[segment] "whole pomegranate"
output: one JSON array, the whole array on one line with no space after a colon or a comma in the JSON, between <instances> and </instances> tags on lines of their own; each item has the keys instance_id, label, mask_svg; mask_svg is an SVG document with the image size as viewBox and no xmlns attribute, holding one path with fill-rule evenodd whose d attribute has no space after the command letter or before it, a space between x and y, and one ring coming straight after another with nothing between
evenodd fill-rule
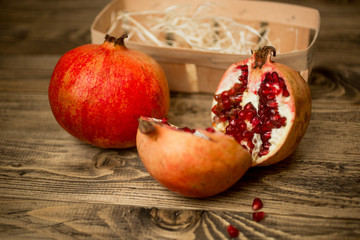
<instances>
[{"instance_id":1,"label":"whole pomegranate","mask_svg":"<svg viewBox=\"0 0 360 240\"><path fill-rule=\"evenodd\" d=\"M271 60L271 53L276 56L276 50L272 47L267 46L253 53L252 57L246 60L234 64L229 67L223 76L214 97L212 112L213 126L219 131L232 136L252 154L253 160L253 165L268 165L281 161L290 155L295 149L304 135L309 123L311 111L311 101L310 90L308 85L298 73L292 69L282 64L276 63Z\"/></svg>"},{"instance_id":2,"label":"whole pomegranate","mask_svg":"<svg viewBox=\"0 0 360 240\"><path fill-rule=\"evenodd\" d=\"M252 161L251 155L235 141L235 139L224 134L208 130L197 130L186 128L179 128L164 121L142 117L139 120L139 129L137 135L137 147L140 158L152 177L169 189L173 191L189 197L206 197L214 195L226 190L241 178L251 165Z\"/></svg>"},{"instance_id":3,"label":"whole pomegranate","mask_svg":"<svg viewBox=\"0 0 360 240\"><path fill-rule=\"evenodd\" d=\"M161 118L167 115L169 107L169 91L166 77L162 69L154 59L143 53L133 50L127 49L124 44L124 39L128 35L124 35L117 39L106 34L104 44L89 44L78 47L68 52L61 57L54 69L51 79L48 92L50 105L55 118L62 127L72 135L85 142L104 148L125 148L135 146L138 123L137 119L141 116Z\"/></svg>"}]
</instances>

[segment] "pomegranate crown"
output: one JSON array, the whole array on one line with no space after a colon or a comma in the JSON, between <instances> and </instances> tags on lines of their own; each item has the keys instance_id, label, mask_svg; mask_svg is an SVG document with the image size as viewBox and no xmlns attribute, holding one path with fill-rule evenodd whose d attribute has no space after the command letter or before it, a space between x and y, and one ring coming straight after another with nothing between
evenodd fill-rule
<instances>
[{"instance_id":1,"label":"pomegranate crown","mask_svg":"<svg viewBox=\"0 0 360 240\"><path fill-rule=\"evenodd\" d=\"M105 35L105 42L115 43L114 44L114 45L125 46L124 41L124 39L128 37L128 35L129 34L125 33L118 38L115 37L108 34Z\"/></svg>"},{"instance_id":2,"label":"pomegranate crown","mask_svg":"<svg viewBox=\"0 0 360 240\"><path fill-rule=\"evenodd\" d=\"M264 47L258 50L252 51L251 52L255 59L255 62L254 69L258 67L261 69L267 60L271 61L271 59L269 55L273 54L274 58L276 55L276 49L272 46L264 46Z\"/></svg>"}]
</instances>

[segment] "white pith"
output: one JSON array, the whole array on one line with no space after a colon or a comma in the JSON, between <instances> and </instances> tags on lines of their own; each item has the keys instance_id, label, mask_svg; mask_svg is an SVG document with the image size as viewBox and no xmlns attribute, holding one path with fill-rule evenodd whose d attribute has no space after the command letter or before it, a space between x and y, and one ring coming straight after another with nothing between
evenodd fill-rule
<instances>
[{"instance_id":1,"label":"white pith","mask_svg":"<svg viewBox=\"0 0 360 240\"><path fill-rule=\"evenodd\" d=\"M286 125L282 127L278 128L273 128L271 131L271 137L269 140L270 146L268 154L261 157L257 156L261 149L262 141L260 135L255 133L252 141L255 146L254 147L252 153L253 162L262 162L266 158L270 157L274 153L276 149L282 145L292 125L294 119L294 115L293 108L291 101L291 97L282 97L282 95L279 95L275 98L278 105L278 111L281 117L286 117ZM243 94L242 102L240 104L243 108L247 103L251 102L258 112L259 98L258 93L262 79L256 79L256 81L253 80L248 82L247 90ZM222 79L222 81L219 86L216 94L220 94L224 91L231 89L234 83L238 82L238 78L241 74L241 69L234 71L235 65L233 67L229 68L225 74L226 77ZM214 126L216 130L224 133L229 123L228 121L223 123L219 123ZM252 129L251 123L246 120L248 130ZM250 69L252 60L247 63L249 69ZM218 101L214 100L212 106L216 105ZM246 142L241 142L245 147L247 145ZM214 113L211 113L212 120L215 115ZM262 70L265 72L267 71L266 67ZM249 71L249 80L251 77ZM267 69L270 71L272 69Z\"/></svg>"}]
</instances>

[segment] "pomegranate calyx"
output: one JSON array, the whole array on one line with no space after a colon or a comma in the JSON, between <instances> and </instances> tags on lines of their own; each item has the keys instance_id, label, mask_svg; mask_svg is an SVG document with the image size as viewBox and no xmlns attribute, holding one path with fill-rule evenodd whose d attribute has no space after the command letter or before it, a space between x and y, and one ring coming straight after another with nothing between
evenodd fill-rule
<instances>
[{"instance_id":1,"label":"pomegranate calyx","mask_svg":"<svg viewBox=\"0 0 360 240\"><path fill-rule=\"evenodd\" d=\"M148 121L142 118L140 118L138 119L139 125L139 129L141 132L141 133L145 134L149 134L153 133L156 129L154 125L155 123L152 121Z\"/></svg>"},{"instance_id":2,"label":"pomegranate calyx","mask_svg":"<svg viewBox=\"0 0 360 240\"><path fill-rule=\"evenodd\" d=\"M116 45L125 47L124 39L128 37L128 33L127 35L126 33L122 35L118 38L115 37L108 34L106 34L105 38L105 42L114 43L114 46L116 46Z\"/></svg>"},{"instance_id":3,"label":"pomegranate calyx","mask_svg":"<svg viewBox=\"0 0 360 240\"><path fill-rule=\"evenodd\" d=\"M274 57L275 55L276 57L276 49L272 46L265 46L259 50L254 51L254 53L252 50L252 54L253 54L255 59L255 63L253 68L256 69L258 66L260 70L262 67L268 60L271 61L271 59L270 57L272 52Z\"/></svg>"}]
</instances>

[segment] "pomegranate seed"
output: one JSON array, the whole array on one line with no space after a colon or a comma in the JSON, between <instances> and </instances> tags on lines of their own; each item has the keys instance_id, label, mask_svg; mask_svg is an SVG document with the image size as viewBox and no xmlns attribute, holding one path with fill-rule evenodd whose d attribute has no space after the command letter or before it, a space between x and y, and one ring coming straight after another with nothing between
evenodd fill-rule
<instances>
[{"instance_id":1,"label":"pomegranate seed","mask_svg":"<svg viewBox=\"0 0 360 240\"><path fill-rule=\"evenodd\" d=\"M242 95L239 95L235 96L235 104L239 104L242 100Z\"/></svg>"},{"instance_id":2,"label":"pomegranate seed","mask_svg":"<svg viewBox=\"0 0 360 240\"><path fill-rule=\"evenodd\" d=\"M272 82L273 80L272 76L270 72L268 72L267 74L266 72L265 79L266 79Z\"/></svg>"},{"instance_id":3,"label":"pomegranate seed","mask_svg":"<svg viewBox=\"0 0 360 240\"><path fill-rule=\"evenodd\" d=\"M218 105L214 105L212 108L212 112L217 115L217 114L221 113L219 111Z\"/></svg>"},{"instance_id":4,"label":"pomegranate seed","mask_svg":"<svg viewBox=\"0 0 360 240\"><path fill-rule=\"evenodd\" d=\"M265 143L264 141L262 145L263 149L269 150L268 149L270 148L271 144L272 143L270 143L266 141Z\"/></svg>"},{"instance_id":5,"label":"pomegranate seed","mask_svg":"<svg viewBox=\"0 0 360 240\"><path fill-rule=\"evenodd\" d=\"M220 115L219 117L219 121L221 122L225 122L229 119L224 115Z\"/></svg>"},{"instance_id":6,"label":"pomegranate seed","mask_svg":"<svg viewBox=\"0 0 360 240\"><path fill-rule=\"evenodd\" d=\"M259 124L261 120L259 119L261 118L255 117L251 120L251 123L254 128L255 127Z\"/></svg>"},{"instance_id":7,"label":"pomegranate seed","mask_svg":"<svg viewBox=\"0 0 360 240\"><path fill-rule=\"evenodd\" d=\"M269 93L273 92L272 91L272 88L273 84L269 82L265 82L264 86L270 91Z\"/></svg>"},{"instance_id":8,"label":"pomegranate seed","mask_svg":"<svg viewBox=\"0 0 360 240\"><path fill-rule=\"evenodd\" d=\"M222 100L222 101L224 108L225 110L226 108L226 110L231 108L232 105L231 104L229 98L226 98Z\"/></svg>"},{"instance_id":9,"label":"pomegranate seed","mask_svg":"<svg viewBox=\"0 0 360 240\"><path fill-rule=\"evenodd\" d=\"M280 88L284 89L282 88L286 87L285 84L284 80L281 78L278 79L278 80Z\"/></svg>"},{"instance_id":10,"label":"pomegranate seed","mask_svg":"<svg viewBox=\"0 0 360 240\"><path fill-rule=\"evenodd\" d=\"M238 114L238 117L242 119L243 119L246 113L246 111L245 110L241 110Z\"/></svg>"},{"instance_id":11,"label":"pomegranate seed","mask_svg":"<svg viewBox=\"0 0 360 240\"><path fill-rule=\"evenodd\" d=\"M275 99L275 95L273 94L270 94L266 95L266 98L269 100L274 100Z\"/></svg>"},{"instance_id":12,"label":"pomegranate seed","mask_svg":"<svg viewBox=\"0 0 360 240\"><path fill-rule=\"evenodd\" d=\"M275 72L274 71L271 75L273 80L275 81L273 82L279 82L279 78L277 73Z\"/></svg>"},{"instance_id":13,"label":"pomegranate seed","mask_svg":"<svg viewBox=\"0 0 360 240\"><path fill-rule=\"evenodd\" d=\"M253 133L249 131L247 131L245 130L242 135L244 139L251 139L253 137Z\"/></svg>"},{"instance_id":14,"label":"pomegranate seed","mask_svg":"<svg viewBox=\"0 0 360 240\"><path fill-rule=\"evenodd\" d=\"M280 115L278 114L274 114L276 115L271 115L270 117L271 121L276 122L280 119Z\"/></svg>"},{"instance_id":15,"label":"pomegranate seed","mask_svg":"<svg viewBox=\"0 0 360 240\"><path fill-rule=\"evenodd\" d=\"M283 93L281 94L285 97L289 97L290 95L287 89L285 88L287 87L283 88Z\"/></svg>"},{"instance_id":16,"label":"pomegranate seed","mask_svg":"<svg viewBox=\"0 0 360 240\"><path fill-rule=\"evenodd\" d=\"M249 110L256 111L256 109L251 102L249 102L244 106L244 110Z\"/></svg>"},{"instance_id":17,"label":"pomegranate seed","mask_svg":"<svg viewBox=\"0 0 360 240\"><path fill-rule=\"evenodd\" d=\"M277 102L273 100L274 101L268 101L266 105L267 107L272 108L276 108L277 106Z\"/></svg>"},{"instance_id":18,"label":"pomegranate seed","mask_svg":"<svg viewBox=\"0 0 360 240\"><path fill-rule=\"evenodd\" d=\"M238 129L241 131L243 131L247 129L247 126L245 122L243 121L239 124L238 125Z\"/></svg>"},{"instance_id":19,"label":"pomegranate seed","mask_svg":"<svg viewBox=\"0 0 360 240\"><path fill-rule=\"evenodd\" d=\"M283 126L287 125L286 124L287 117L286 119L286 117L282 117L279 119L279 123Z\"/></svg>"},{"instance_id":20,"label":"pomegranate seed","mask_svg":"<svg viewBox=\"0 0 360 240\"><path fill-rule=\"evenodd\" d=\"M227 228L227 231L229 235L231 238L235 238L238 237L239 233L239 230L233 226L231 225L230 224Z\"/></svg>"},{"instance_id":21,"label":"pomegranate seed","mask_svg":"<svg viewBox=\"0 0 360 240\"><path fill-rule=\"evenodd\" d=\"M231 119L229 122L229 125L235 126L236 124L236 120L235 119Z\"/></svg>"},{"instance_id":22,"label":"pomegranate seed","mask_svg":"<svg viewBox=\"0 0 360 240\"><path fill-rule=\"evenodd\" d=\"M258 222L265 218L265 213L262 211L258 212L253 212L253 220L257 222Z\"/></svg>"},{"instance_id":23,"label":"pomegranate seed","mask_svg":"<svg viewBox=\"0 0 360 240\"><path fill-rule=\"evenodd\" d=\"M237 92L241 89L242 85L241 83L236 83L233 85L233 89L236 91L234 92Z\"/></svg>"},{"instance_id":24,"label":"pomegranate seed","mask_svg":"<svg viewBox=\"0 0 360 240\"><path fill-rule=\"evenodd\" d=\"M269 152L269 150L268 149L264 149L260 151L258 155L260 157L268 154Z\"/></svg>"},{"instance_id":25,"label":"pomegranate seed","mask_svg":"<svg viewBox=\"0 0 360 240\"><path fill-rule=\"evenodd\" d=\"M235 96L231 95L229 98L229 102L233 105L235 105L237 103L236 100Z\"/></svg>"},{"instance_id":26,"label":"pomegranate seed","mask_svg":"<svg viewBox=\"0 0 360 240\"><path fill-rule=\"evenodd\" d=\"M259 210L263 207L263 203L262 203L261 199L257 198L254 198L252 206L252 209L255 211Z\"/></svg>"},{"instance_id":27,"label":"pomegranate seed","mask_svg":"<svg viewBox=\"0 0 360 240\"><path fill-rule=\"evenodd\" d=\"M260 125L256 125L258 126L255 126L252 130L253 133L257 133L260 134L261 132L261 130Z\"/></svg>"},{"instance_id":28,"label":"pomegranate seed","mask_svg":"<svg viewBox=\"0 0 360 240\"><path fill-rule=\"evenodd\" d=\"M221 94L221 98L228 98L229 96L229 92L227 91L223 91Z\"/></svg>"},{"instance_id":29,"label":"pomegranate seed","mask_svg":"<svg viewBox=\"0 0 360 240\"><path fill-rule=\"evenodd\" d=\"M266 132L262 135L263 139L267 140L271 138L271 131L267 131L269 132Z\"/></svg>"},{"instance_id":30,"label":"pomegranate seed","mask_svg":"<svg viewBox=\"0 0 360 240\"><path fill-rule=\"evenodd\" d=\"M166 124L168 124L168 118L162 118L161 121L161 123Z\"/></svg>"},{"instance_id":31,"label":"pomegranate seed","mask_svg":"<svg viewBox=\"0 0 360 240\"><path fill-rule=\"evenodd\" d=\"M206 131L213 133L215 132L214 128L210 127L209 127L205 129L207 130Z\"/></svg>"},{"instance_id":32,"label":"pomegranate seed","mask_svg":"<svg viewBox=\"0 0 360 240\"><path fill-rule=\"evenodd\" d=\"M245 117L246 120L250 121L255 117L256 113L257 112L251 111L247 111Z\"/></svg>"},{"instance_id":33,"label":"pomegranate seed","mask_svg":"<svg viewBox=\"0 0 360 240\"><path fill-rule=\"evenodd\" d=\"M250 153L252 153L252 150L255 146L253 142L252 143L252 139L248 139L247 144L248 148L250 149Z\"/></svg>"},{"instance_id":34,"label":"pomegranate seed","mask_svg":"<svg viewBox=\"0 0 360 240\"><path fill-rule=\"evenodd\" d=\"M183 127L182 129L181 127L181 130L186 132L193 133L196 131L193 129L191 129L187 127Z\"/></svg>"}]
</instances>

